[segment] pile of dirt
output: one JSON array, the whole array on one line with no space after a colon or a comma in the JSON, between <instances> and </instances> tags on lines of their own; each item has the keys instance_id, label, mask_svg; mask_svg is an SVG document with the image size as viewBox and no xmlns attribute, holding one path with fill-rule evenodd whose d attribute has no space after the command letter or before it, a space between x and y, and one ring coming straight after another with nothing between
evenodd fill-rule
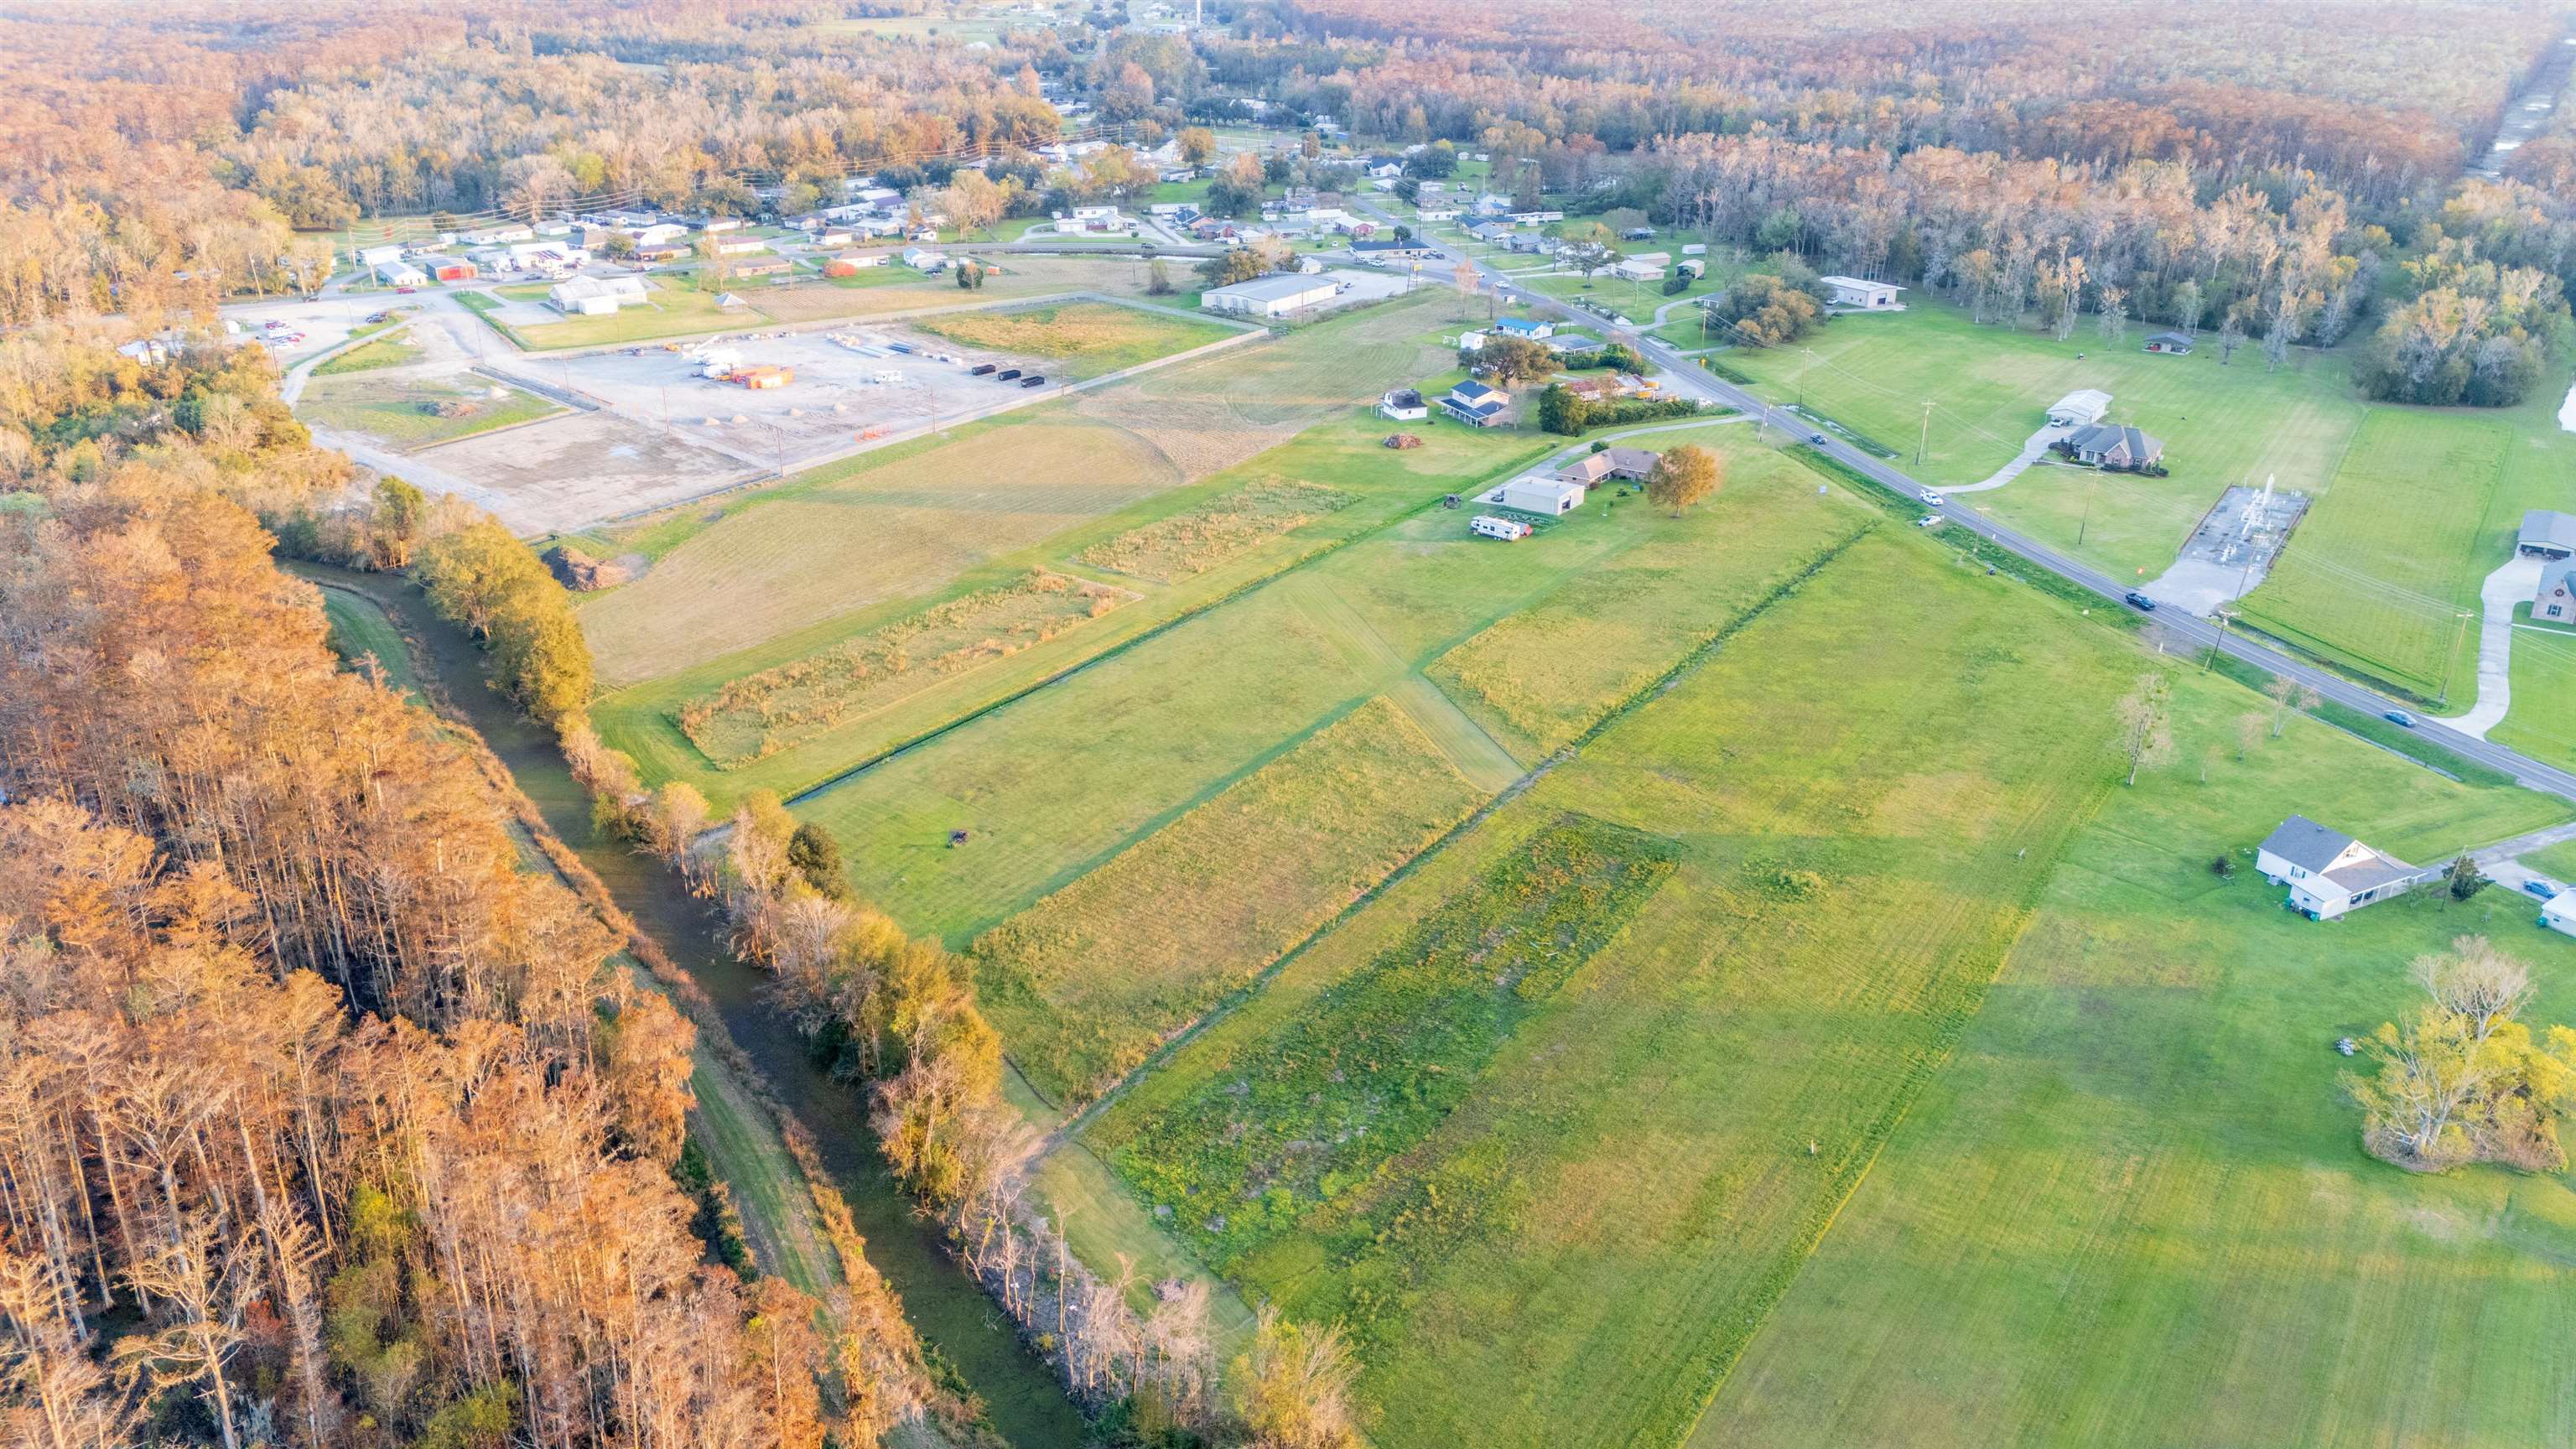
<instances>
[{"instance_id":1,"label":"pile of dirt","mask_svg":"<svg viewBox=\"0 0 2576 1449\"><path fill-rule=\"evenodd\" d=\"M1406 433L1397 433L1389 436L1383 440L1382 446L1393 449L1404 449L1417 448L1423 445L1423 440L1417 435Z\"/></svg>"},{"instance_id":2,"label":"pile of dirt","mask_svg":"<svg viewBox=\"0 0 2576 1449\"><path fill-rule=\"evenodd\" d=\"M554 574L567 588L577 592L593 591L625 582L633 575L623 562L604 562L569 544L557 546L546 553L544 559Z\"/></svg>"},{"instance_id":3,"label":"pile of dirt","mask_svg":"<svg viewBox=\"0 0 2576 1449\"><path fill-rule=\"evenodd\" d=\"M441 418L459 418L468 417L480 411L480 404L472 400L460 399L446 399L422 403L422 410Z\"/></svg>"}]
</instances>

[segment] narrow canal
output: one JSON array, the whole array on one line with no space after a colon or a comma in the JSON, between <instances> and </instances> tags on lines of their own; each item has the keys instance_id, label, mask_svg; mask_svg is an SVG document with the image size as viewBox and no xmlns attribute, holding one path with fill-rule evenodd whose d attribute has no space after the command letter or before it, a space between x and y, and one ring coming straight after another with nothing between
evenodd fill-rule
<instances>
[{"instance_id":1,"label":"narrow canal","mask_svg":"<svg viewBox=\"0 0 2576 1449\"><path fill-rule=\"evenodd\" d=\"M713 905L678 890L663 867L614 843L593 840L587 798L564 765L549 734L522 717L486 683L484 655L463 632L432 615L418 591L400 578L295 562L284 565L301 577L370 599L421 645L419 665L485 740L558 835L598 874L618 903L688 971L715 1002L728 1030L812 1134L868 1245L867 1256L901 1297L908 1319L985 1403L991 1424L1018 1449L1056 1449L1081 1443L1085 1426L1045 1363L1028 1350L989 1299L947 1256L877 1156L858 1090L829 1078L810 1060L800 1036L759 994L763 975L717 946L722 923Z\"/></svg>"}]
</instances>

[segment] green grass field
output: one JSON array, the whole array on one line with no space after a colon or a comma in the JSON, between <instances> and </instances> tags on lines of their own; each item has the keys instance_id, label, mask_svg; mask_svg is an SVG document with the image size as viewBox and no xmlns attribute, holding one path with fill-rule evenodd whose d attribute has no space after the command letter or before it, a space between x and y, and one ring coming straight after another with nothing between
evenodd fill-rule
<instances>
[{"instance_id":1,"label":"green grass field","mask_svg":"<svg viewBox=\"0 0 2576 1449\"><path fill-rule=\"evenodd\" d=\"M623 307L611 315L569 317L559 321L523 326L516 331L529 349L544 350L611 345L761 325L771 320L756 307L768 279L748 279L726 288L753 305L724 308L718 306L719 290L701 290L695 278L679 272L646 279L652 295L645 305ZM528 300L542 301L546 291L539 287Z\"/></svg>"},{"instance_id":2,"label":"green grass field","mask_svg":"<svg viewBox=\"0 0 2576 1449\"><path fill-rule=\"evenodd\" d=\"M1136 365L1238 334L1240 328L1100 302L1070 302L1022 309L970 311L914 319L912 327L967 346L1051 360L1064 375L1085 378Z\"/></svg>"},{"instance_id":3,"label":"green grass field","mask_svg":"<svg viewBox=\"0 0 2576 1449\"><path fill-rule=\"evenodd\" d=\"M2413 1177L2363 1156L2331 1043L2407 1010L2409 959L2480 931L2536 966L2538 1022L2576 1017L2576 944L2533 927L2534 902L2499 888L2461 907L2436 891L2321 925L2290 915L2251 869L2224 883L2207 870L2210 856L2251 846L2291 811L2306 811L2412 860L2562 818L2564 809L2531 794L2461 788L2304 720L2282 740L2217 766L2205 787L2184 767L2114 792L2072 845L1978 1020L1907 1119L1701 1421L1692 1445L2182 1444L2455 1445L2561 1442L2576 1432L2576 1352L2556 1329L2576 1248L2576 1199L2566 1179L2475 1168L2439 1178ZM2190 680L2180 698L2184 734L2223 739L2244 691Z\"/></svg>"},{"instance_id":4,"label":"green grass field","mask_svg":"<svg viewBox=\"0 0 2576 1449\"><path fill-rule=\"evenodd\" d=\"M985 1010L1010 1044L1011 1058L1031 1084L1057 1103L1088 1100L1138 1064L1163 1037L1189 1023L1381 880L1487 797L1401 707L1383 697L1371 699L1074 883L977 939L972 949Z\"/></svg>"},{"instance_id":5,"label":"green grass field","mask_svg":"<svg viewBox=\"0 0 2576 1449\"><path fill-rule=\"evenodd\" d=\"M2064 344L2031 331L1973 325L1965 311L1910 295L1904 314L1839 318L1809 340L1786 348L1725 353L1723 363L1752 377L1766 397L1795 402L1889 446L1907 470L1937 486L1978 482L2012 459L2060 396L2084 387L2113 394L2112 420L2142 427L2165 441L2169 478L2133 478L2068 468L2035 468L2002 489L1975 495L1973 504L2001 522L2128 578L2161 573L2203 514L2228 486L2277 477L2279 487L2319 495L2331 484L2363 413L2339 356L2302 353L2299 367L2267 373L2253 348L2221 367L2212 347L2181 358L2138 352L2141 327L2123 344L2107 344L2088 327ZM1926 400L1934 404L1920 467L1914 461Z\"/></svg>"},{"instance_id":6,"label":"green grass field","mask_svg":"<svg viewBox=\"0 0 2576 1449\"><path fill-rule=\"evenodd\" d=\"M564 410L554 402L514 388L501 388L506 396L496 399L489 395L498 385L477 376L463 381L435 378L394 379L364 376L313 380L298 401L298 414L325 427L373 436L400 450L414 451L547 417ZM437 410L448 405L466 409L449 417Z\"/></svg>"},{"instance_id":7,"label":"green grass field","mask_svg":"<svg viewBox=\"0 0 2576 1449\"><path fill-rule=\"evenodd\" d=\"M1956 569L1925 543L1882 536L1863 541L1328 939L1111 1106L1087 1139L1234 1278L1303 1318L1346 1318L1362 1345L1379 1444L1622 1445L1675 1440L1979 999L2062 841L2110 779L2108 703L2136 663L2109 636L2067 626L2057 607ZM1359 987L1488 912L1481 899L1525 883L1570 819L1671 859L1673 874L1614 936L1557 936L1559 955L1440 988L1443 1014L1478 999L1508 1030L1442 1035L1435 1083L1413 1078L1398 1038L1333 1084L1280 1095L1264 1083L1302 1078L1325 1041L1358 1037L1317 1031L1382 995ZM1286 1148L1219 1181L1198 1138L1215 1112L1217 1131ZM1352 1151L1342 1122L1393 1111L1409 1124L1392 1158ZM1442 1103L1429 1121L1401 1103Z\"/></svg>"},{"instance_id":8,"label":"green grass field","mask_svg":"<svg viewBox=\"0 0 2576 1449\"><path fill-rule=\"evenodd\" d=\"M2562 767L2576 765L2576 630L2528 626L2529 604L2517 608L2517 629L2513 637L2511 661L2512 708L2505 721L2490 732L2490 739Z\"/></svg>"},{"instance_id":9,"label":"green grass field","mask_svg":"<svg viewBox=\"0 0 2576 1449\"><path fill-rule=\"evenodd\" d=\"M409 651L393 621L380 606L362 596L341 590L326 589L320 593L329 629L328 643L333 652L353 668L363 668L369 660L389 687L417 697L418 679Z\"/></svg>"},{"instance_id":10,"label":"green grass field","mask_svg":"<svg viewBox=\"0 0 2576 1449\"><path fill-rule=\"evenodd\" d=\"M361 342L317 365L311 374L316 377L341 375L403 365L419 360L419 348L402 338L388 337Z\"/></svg>"}]
</instances>

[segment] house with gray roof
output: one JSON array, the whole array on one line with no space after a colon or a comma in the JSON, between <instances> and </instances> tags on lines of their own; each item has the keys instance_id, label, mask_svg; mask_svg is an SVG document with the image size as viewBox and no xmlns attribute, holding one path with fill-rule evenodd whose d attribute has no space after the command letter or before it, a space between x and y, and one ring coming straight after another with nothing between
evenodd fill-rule
<instances>
[{"instance_id":1,"label":"house with gray roof","mask_svg":"<svg viewBox=\"0 0 2576 1449\"><path fill-rule=\"evenodd\" d=\"M2576 559L2561 558L2545 564L2533 599L2531 617L2535 622L2556 623L2565 626L2576 626Z\"/></svg>"},{"instance_id":2,"label":"house with gray roof","mask_svg":"<svg viewBox=\"0 0 2576 1449\"><path fill-rule=\"evenodd\" d=\"M2162 441L2135 427L2095 422L2079 428L2056 444L2060 451L2080 462L2112 470L2136 470L2157 467L2161 461L2163 446Z\"/></svg>"},{"instance_id":3,"label":"house with gray roof","mask_svg":"<svg viewBox=\"0 0 2576 1449\"><path fill-rule=\"evenodd\" d=\"M2518 537L2518 552L2524 555L2553 559L2565 559L2576 555L2576 515L2549 510L2526 511Z\"/></svg>"},{"instance_id":4,"label":"house with gray roof","mask_svg":"<svg viewBox=\"0 0 2576 1449\"><path fill-rule=\"evenodd\" d=\"M1586 454L1560 470L1557 475L1560 479L1584 484L1588 489L1608 480L1643 481L1653 470L1659 455L1654 451L1635 448L1614 447Z\"/></svg>"},{"instance_id":5,"label":"house with gray roof","mask_svg":"<svg viewBox=\"0 0 2576 1449\"><path fill-rule=\"evenodd\" d=\"M2332 920L2364 905L2400 895L2442 872L2442 867L2415 867L2303 816L2293 815L2259 845L2257 855L2258 870L2273 884L2288 887L2287 906L2315 920Z\"/></svg>"}]
</instances>

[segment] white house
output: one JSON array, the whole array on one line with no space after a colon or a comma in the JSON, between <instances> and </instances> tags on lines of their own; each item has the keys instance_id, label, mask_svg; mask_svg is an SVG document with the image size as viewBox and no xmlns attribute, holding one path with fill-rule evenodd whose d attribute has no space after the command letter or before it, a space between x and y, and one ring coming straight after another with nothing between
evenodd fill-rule
<instances>
[{"instance_id":1,"label":"white house","mask_svg":"<svg viewBox=\"0 0 2576 1449\"><path fill-rule=\"evenodd\" d=\"M2047 411L2047 420L2051 426L2071 427L2097 423L2109 412L2113 400L2111 395L2098 389L2081 389L2067 395Z\"/></svg>"},{"instance_id":2,"label":"white house","mask_svg":"<svg viewBox=\"0 0 2576 1449\"><path fill-rule=\"evenodd\" d=\"M527 226L505 226L467 234L464 240L471 245L496 245L534 240L535 233Z\"/></svg>"},{"instance_id":3,"label":"white house","mask_svg":"<svg viewBox=\"0 0 2576 1449\"><path fill-rule=\"evenodd\" d=\"M395 287L415 287L427 284L428 276L418 267L397 258L374 265L373 269L379 281L385 285Z\"/></svg>"},{"instance_id":4,"label":"white house","mask_svg":"<svg viewBox=\"0 0 2576 1449\"><path fill-rule=\"evenodd\" d=\"M734 256L764 253L770 249L766 239L755 237L743 237L717 242L715 249L719 255Z\"/></svg>"},{"instance_id":5,"label":"white house","mask_svg":"<svg viewBox=\"0 0 2576 1449\"><path fill-rule=\"evenodd\" d=\"M1837 275L1819 277L1818 282L1828 290L1830 305L1844 308L1875 311L1901 310L1895 295L1906 289L1898 285Z\"/></svg>"},{"instance_id":6,"label":"white house","mask_svg":"<svg viewBox=\"0 0 2576 1449\"><path fill-rule=\"evenodd\" d=\"M1421 393L1414 389L1395 389L1384 394L1378 407L1378 415L1394 421L1411 421L1427 418L1428 407Z\"/></svg>"},{"instance_id":7,"label":"white house","mask_svg":"<svg viewBox=\"0 0 2576 1449\"><path fill-rule=\"evenodd\" d=\"M1486 495L1482 501L1523 512L1553 517L1569 513L1585 501L1589 491L1583 483L1544 475L1530 475L1510 480Z\"/></svg>"},{"instance_id":8,"label":"white house","mask_svg":"<svg viewBox=\"0 0 2576 1449\"><path fill-rule=\"evenodd\" d=\"M2402 894L2442 870L2412 866L2305 817L2293 815L2260 844L2257 855L2258 870L2273 884L2288 886L2288 906L2316 920L2333 919L2367 904Z\"/></svg>"},{"instance_id":9,"label":"white house","mask_svg":"<svg viewBox=\"0 0 2576 1449\"><path fill-rule=\"evenodd\" d=\"M1473 379L1461 381L1439 400L1441 407L1462 422L1475 427L1494 426L1506 417L1511 401L1510 393Z\"/></svg>"},{"instance_id":10,"label":"white house","mask_svg":"<svg viewBox=\"0 0 2576 1449\"><path fill-rule=\"evenodd\" d=\"M637 228L630 235L639 246L654 246L676 241L687 234L687 228L676 223L659 222Z\"/></svg>"},{"instance_id":11,"label":"white house","mask_svg":"<svg viewBox=\"0 0 2576 1449\"><path fill-rule=\"evenodd\" d=\"M2539 924L2567 935L2576 935L2576 891L2563 891L2543 902Z\"/></svg>"},{"instance_id":12,"label":"white house","mask_svg":"<svg viewBox=\"0 0 2576 1449\"><path fill-rule=\"evenodd\" d=\"M612 278L576 277L549 287L548 302L567 315L606 315L615 313L624 305L644 304L647 300L647 290L641 278L632 276Z\"/></svg>"},{"instance_id":13,"label":"white house","mask_svg":"<svg viewBox=\"0 0 2576 1449\"><path fill-rule=\"evenodd\" d=\"M900 255L905 265L926 272L943 271L950 263L943 253L920 247L912 247L904 250Z\"/></svg>"},{"instance_id":14,"label":"white house","mask_svg":"<svg viewBox=\"0 0 2576 1449\"><path fill-rule=\"evenodd\" d=\"M1634 281L1652 281L1661 277L1671 264L1671 253L1657 251L1638 253L1623 258L1611 268L1615 276Z\"/></svg>"},{"instance_id":15,"label":"white house","mask_svg":"<svg viewBox=\"0 0 2576 1449\"><path fill-rule=\"evenodd\" d=\"M1328 301L1338 294L1341 284L1324 275L1287 274L1266 276L1208 290L1202 294L1201 307L1212 312L1278 318Z\"/></svg>"},{"instance_id":16,"label":"white house","mask_svg":"<svg viewBox=\"0 0 2576 1449\"><path fill-rule=\"evenodd\" d=\"M402 261L405 249L399 244L387 244L365 248L358 253L361 266L371 270L387 263Z\"/></svg>"},{"instance_id":17,"label":"white house","mask_svg":"<svg viewBox=\"0 0 2576 1449\"><path fill-rule=\"evenodd\" d=\"M1420 208L1417 213L1418 219L1426 223L1446 222L1458 219L1461 214L1457 208L1453 207L1440 206Z\"/></svg>"}]
</instances>

